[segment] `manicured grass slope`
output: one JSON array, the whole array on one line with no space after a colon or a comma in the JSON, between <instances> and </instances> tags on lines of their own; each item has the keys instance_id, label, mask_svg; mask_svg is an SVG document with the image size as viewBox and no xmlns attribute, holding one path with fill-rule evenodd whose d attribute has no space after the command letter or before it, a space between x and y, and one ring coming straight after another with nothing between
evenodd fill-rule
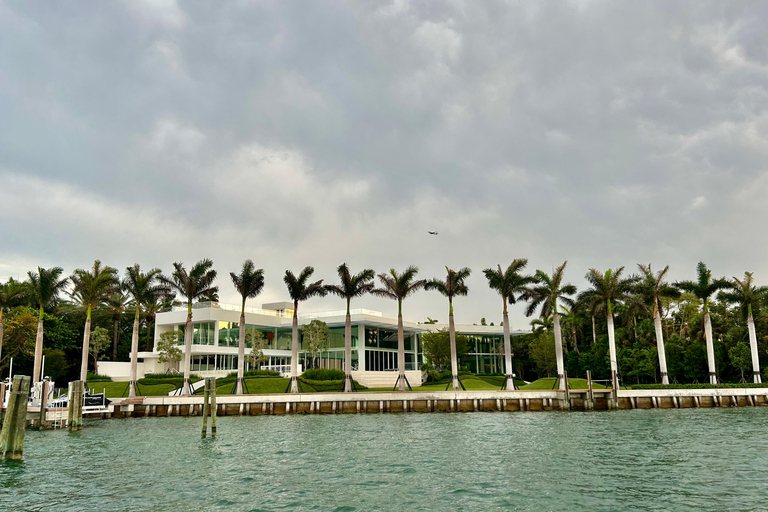
<instances>
[{"instance_id":1,"label":"manicured grass slope","mask_svg":"<svg viewBox=\"0 0 768 512\"><path fill-rule=\"evenodd\" d=\"M553 378L542 378L520 387L521 390L549 390L556 389L556 378L552 377ZM586 379L574 378L568 378L569 385L569 389L587 389L588 385ZM597 383L593 383L593 389L601 389L607 387Z\"/></svg>"},{"instance_id":2,"label":"manicured grass slope","mask_svg":"<svg viewBox=\"0 0 768 512\"><path fill-rule=\"evenodd\" d=\"M99 381L91 383L87 383L87 388L92 389L96 393L101 393L105 388L107 398L119 398L128 396L128 382L104 382ZM165 395L177 388L172 384L165 384L143 385L139 384L137 395L142 396L161 396Z\"/></svg>"}]
</instances>

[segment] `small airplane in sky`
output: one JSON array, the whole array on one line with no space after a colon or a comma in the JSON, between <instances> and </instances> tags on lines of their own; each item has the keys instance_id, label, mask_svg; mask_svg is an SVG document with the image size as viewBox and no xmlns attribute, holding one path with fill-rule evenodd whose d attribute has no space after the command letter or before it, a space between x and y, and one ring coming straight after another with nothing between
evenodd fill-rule
<instances>
[{"instance_id":1,"label":"small airplane in sky","mask_svg":"<svg viewBox=\"0 0 768 512\"><path fill-rule=\"evenodd\" d=\"M433 235L438 235L438 232L436 231L428 231L428 234Z\"/></svg>"}]
</instances>

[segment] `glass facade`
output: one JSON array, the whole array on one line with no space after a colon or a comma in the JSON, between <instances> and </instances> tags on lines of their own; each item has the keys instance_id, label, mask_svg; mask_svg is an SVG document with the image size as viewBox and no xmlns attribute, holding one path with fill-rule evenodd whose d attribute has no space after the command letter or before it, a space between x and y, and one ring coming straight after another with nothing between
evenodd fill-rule
<instances>
[{"instance_id":1,"label":"glass facade","mask_svg":"<svg viewBox=\"0 0 768 512\"><path fill-rule=\"evenodd\" d=\"M475 374L504 374L504 360L503 335L467 335L469 346L468 354L462 358L460 365Z\"/></svg>"},{"instance_id":2,"label":"glass facade","mask_svg":"<svg viewBox=\"0 0 768 512\"><path fill-rule=\"evenodd\" d=\"M201 322L192 324L193 335L192 342L193 345L209 345L213 346L215 343L215 322ZM184 334L179 341L179 345L184 345L185 341L185 325L180 325L179 328Z\"/></svg>"},{"instance_id":3,"label":"glass facade","mask_svg":"<svg viewBox=\"0 0 768 512\"><path fill-rule=\"evenodd\" d=\"M203 371L226 370L237 370L237 355L227 355L219 354L217 355L194 355L191 359L191 372Z\"/></svg>"}]
</instances>

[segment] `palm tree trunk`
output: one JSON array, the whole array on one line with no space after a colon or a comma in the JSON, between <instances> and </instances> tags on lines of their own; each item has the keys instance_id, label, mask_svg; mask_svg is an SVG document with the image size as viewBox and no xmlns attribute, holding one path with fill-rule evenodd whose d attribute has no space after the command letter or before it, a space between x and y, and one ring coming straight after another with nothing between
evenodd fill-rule
<instances>
[{"instance_id":1,"label":"palm tree trunk","mask_svg":"<svg viewBox=\"0 0 768 512\"><path fill-rule=\"evenodd\" d=\"M658 308L656 308L654 319L655 329L656 335L658 356L663 385L668 385L669 383L666 360L661 317Z\"/></svg>"},{"instance_id":2,"label":"palm tree trunk","mask_svg":"<svg viewBox=\"0 0 768 512\"><path fill-rule=\"evenodd\" d=\"M505 370L504 368L505 376L505 389L514 391L515 387L512 368L512 359L510 337L510 331L509 322L506 305L506 298L505 300L503 318L503 338L505 355Z\"/></svg>"},{"instance_id":3,"label":"palm tree trunk","mask_svg":"<svg viewBox=\"0 0 768 512\"><path fill-rule=\"evenodd\" d=\"M754 321L750 305L750 312L747 319L751 353L754 383L762 383L761 378L756 333ZM1 329L1 322L0 327Z\"/></svg>"},{"instance_id":4,"label":"palm tree trunk","mask_svg":"<svg viewBox=\"0 0 768 512\"><path fill-rule=\"evenodd\" d=\"M560 323L559 315L556 311L553 316L556 358L558 377L560 383L559 388L565 391L564 369L561 328Z\"/></svg>"},{"instance_id":5,"label":"palm tree trunk","mask_svg":"<svg viewBox=\"0 0 768 512\"><path fill-rule=\"evenodd\" d=\"M89 351L90 330L91 324L91 307L89 304L87 311L87 313L84 331L82 353L82 358L80 376L80 380L85 381L87 380L87 374Z\"/></svg>"},{"instance_id":6,"label":"palm tree trunk","mask_svg":"<svg viewBox=\"0 0 768 512\"><path fill-rule=\"evenodd\" d=\"M573 347L576 352L576 353L580 355L580 352L578 346L577 335L574 320L571 324L573 340Z\"/></svg>"},{"instance_id":7,"label":"palm tree trunk","mask_svg":"<svg viewBox=\"0 0 768 512\"><path fill-rule=\"evenodd\" d=\"M147 315L146 316L147 331L146 346L146 351L152 351L153 349L152 339L151 335L153 321L153 316Z\"/></svg>"},{"instance_id":8,"label":"palm tree trunk","mask_svg":"<svg viewBox=\"0 0 768 512\"><path fill-rule=\"evenodd\" d=\"M592 320L592 330L593 346L596 342L596 327L595 318L593 314L591 318Z\"/></svg>"},{"instance_id":9,"label":"palm tree trunk","mask_svg":"<svg viewBox=\"0 0 768 512\"><path fill-rule=\"evenodd\" d=\"M137 304L133 326L131 341L131 350L130 363L131 361L129 384L129 397L136 397L136 391L135 387L137 379L137 369L138 359L137 355L138 351L139 335L140 312Z\"/></svg>"},{"instance_id":10,"label":"palm tree trunk","mask_svg":"<svg viewBox=\"0 0 768 512\"><path fill-rule=\"evenodd\" d=\"M351 374L352 370L351 339L351 318L349 305L348 301L345 322L345 381L344 392L352 392L352 378Z\"/></svg>"},{"instance_id":11,"label":"palm tree trunk","mask_svg":"<svg viewBox=\"0 0 768 512\"><path fill-rule=\"evenodd\" d=\"M609 341L609 348L610 366L611 370L618 374L617 355L616 345L615 340L614 321L612 313L606 313L607 326Z\"/></svg>"},{"instance_id":12,"label":"palm tree trunk","mask_svg":"<svg viewBox=\"0 0 768 512\"><path fill-rule=\"evenodd\" d=\"M292 347L291 370L291 386L290 393L298 393L298 338L298 317L297 315L298 303L294 301L294 308L292 326Z\"/></svg>"},{"instance_id":13,"label":"palm tree trunk","mask_svg":"<svg viewBox=\"0 0 768 512\"><path fill-rule=\"evenodd\" d=\"M116 360L117 353L118 337L119 321L119 317L116 317L114 320L113 346L112 357L112 361Z\"/></svg>"},{"instance_id":14,"label":"palm tree trunk","mask_svg":"<svg viewBox=\"0 0 768 512\"><path fill-rule=\"evenodd\" d=\"M406 391L405 380L405 364L404 341L404 335L402 315L401 309L401 305L399 302L398 313L398 369L399 373L398 384L398 391Z\"/></svg>"},{"instance_id":15,"label":"palm tree trunk","mask_svg":"<svg viewBox=\"0 0 768 512\"><path fill-rule=\"evenodd\" d=\"M190 381L191 359L191 350L193 334L192 329L192 315L191 298L188 307L188 313L185 325L185 342L184 365L184 378L182 388L181 395L190 395Z\"/></svg>"},{"instance_id":16,"label":"palm tree trunk","mask_svg":"<svg viewBox=\"0 0 768 512\"><path fill-rule=\"evenodd\" d=\"M39 311L39 315L36 338L34 358L34 362L32 382L34 384L41 380L40 371L41 373L43 344L43 316L44 312L42 306Z\"/></svg>"},{"instance_id":17,"label":"palm tree trunk","mask_svg":"<svg viewBox=\"0 0 768 512\"><path fill-rule=\"evenodd\" d=\"M243 382L244 376L245 354L245 303L243 303L243 307L241 312L239 330L238 360L237 375L236 394L239 395L243 394Z\"/></svg>"},{"instance_id":18,"label":"palm tree trunk","mask_svg":"<svg viewBox=\"0 0 768 512\"><path fill-rule=\"evenodd\" d=\"M711 384L716 384L717 382L715 363L711 321L710 316L708 311L706 311L704 316L706 345L709 371L709 379Z\"/></svg>"},{"instance_id":19,"label":"palm tree trunk","mask_svg":"<svg viewBox=\"0 0 768 512\"><path fill-rule=\"evenodd\" d=\"M449 298L449 303L450 307L449 312L449 332L450 350L451 362L452 380L453 390L458 391L459 390L457 353L456 349L455 330L453 310L452 306L452 302Z\"/></svg>"}]
</instances>

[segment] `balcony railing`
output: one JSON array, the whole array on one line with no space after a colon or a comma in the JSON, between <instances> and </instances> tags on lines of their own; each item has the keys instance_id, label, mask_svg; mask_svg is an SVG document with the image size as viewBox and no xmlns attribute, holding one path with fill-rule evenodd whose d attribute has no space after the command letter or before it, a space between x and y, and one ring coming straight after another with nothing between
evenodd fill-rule
<instances>
[{"instance_id":1,"label":"balcony railing","mask_svg":"<svg viewBox=\"0 0 768 512\"><path fill-rule=\"evenodd\" d=\"M293 310L288 309L283 311L271 310L250 307L246 307L244 312L249 313L282 318L292 318L293 314ZM196 309L215 308L240 312L242 307L238 305L209 301L193 303L192 308ZM308 319L333 317L346 315L346 310L337 310L335 311L328 311L308 313L299 315L299 317ZM382 312L363 308L350 309L350 315L364 315L382 317ZM172 311L187 311L187 305L173 306Z\"/></svg>"}]
</instances>

